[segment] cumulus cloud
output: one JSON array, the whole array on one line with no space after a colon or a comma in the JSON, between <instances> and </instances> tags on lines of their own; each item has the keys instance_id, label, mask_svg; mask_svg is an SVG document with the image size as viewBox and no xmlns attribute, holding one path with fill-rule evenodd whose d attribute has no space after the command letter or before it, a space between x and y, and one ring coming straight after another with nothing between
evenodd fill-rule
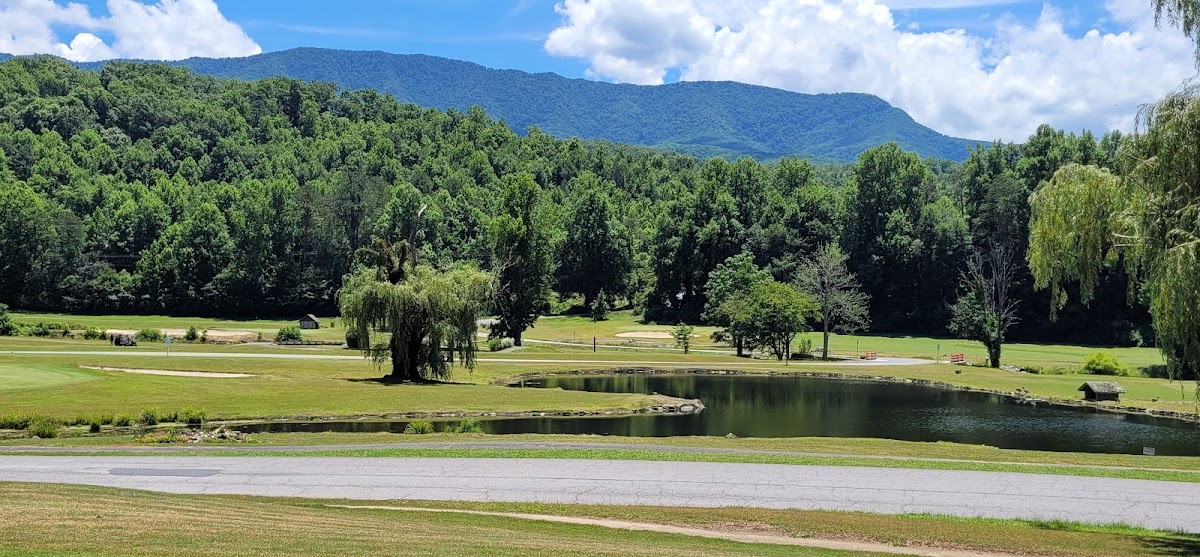
<instances>
[{"instance_id":1,"label":"cumulus cloud","mask_svg":"<svg viewBox=\"0 0 1200 557\"><path fill-rule=\"evenodd\" d=\"M993 34L985 38L960 29L932 32L898 27L887 4L870 0L753 0L731 3L720 0L565 0L556 6L563 23L549 35L544 47L552 54L586 59L593 77L631 83L660 84L671 71L684 80L733 80L807 93L852 91L875 94L910 113L918 121L948 134L985 139L1024 140L1041 122L1073 130L1129 129L1138 105L1156 99L1194 75L1191 43L1174 29L1157 31L1146 0L1107 0L1106 25L1121 31L1092 30L1080 36L1068 32L1060 12L1047 3L1035 23L1023 24L1010 17L999 17ZM968 4L972 1L911 0L901 6Z\"/></svg>"},{"instance_id":2,"label":"cumulus cloud","mask_svg":"<svg viewBox=\"0 0 1200 557\"><path fill-rule=\"evenodd\" d=\"M61 3L55 0L0 0L0 52L12 54L52 54L76 61L90 61L119 58L174 60L196 56L217 57L243 56L261 53L261 48L240 27L223 16L214 0L160 0L149 5L136 0L107 0L108 16L92 15L85 5L73 3ZM71 29L79 31L66 42L55 29ZM106 42L100 36L112 36L111 42Z\"/></svg>"}]
</instances>

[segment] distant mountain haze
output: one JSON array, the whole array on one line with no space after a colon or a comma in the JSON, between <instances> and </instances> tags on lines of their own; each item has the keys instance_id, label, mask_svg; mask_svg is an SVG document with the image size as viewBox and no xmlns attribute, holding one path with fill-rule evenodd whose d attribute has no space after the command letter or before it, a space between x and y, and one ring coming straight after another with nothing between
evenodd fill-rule
<instances>
[{"instance_id":1,"label":"distant mountain haze","mask_svg":"<svg viewBox=\"0 0 1200 557\"><path fill-rule=\"evenodd\" d=\"M440 109L454 108L464 110L476 104L520 133L532 125L553 136L604 140L671 149L698 156L751 157L764 161L794 155L820 161L851 162L864 150L891 141L922 156L962 161L975 141L946 136L914 121L908 114L873 95L850 93L812 95L732 82L684 82L655 86L630 85L567 78L554 74L492 69L473 63L432 56L309 48L301 48L241 58L195 58L168 63L183 66L202 74L251 80L274 76L332 82L349 89L377 89L403 101Z\"/></svg>"}]
</instances>

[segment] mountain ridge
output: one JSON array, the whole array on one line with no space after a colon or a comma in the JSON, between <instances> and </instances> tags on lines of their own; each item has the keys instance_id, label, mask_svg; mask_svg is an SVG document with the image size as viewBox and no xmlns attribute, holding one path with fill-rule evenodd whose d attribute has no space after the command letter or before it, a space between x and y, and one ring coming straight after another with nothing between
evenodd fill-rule
<instances>
[{"instance_id":1,"label":"mountain ridge","mask_svg":"<svg viewBox=\"0 0 1200 557\"><path fill-rule=\"evenodd\" d=\"M548 72L532 73L519 70L490 68L476 63L422 54L396 54L379 51L356 51L303 47L239 58L192 58L166 63L213 76L253 80L280 75L308 81L328 81L349 89L377 89L402 101L435 108L464 110L476 104L520 133L532 125L553 136L604 140L677 150L697 156L753 157L764 161L795 155L821 161L850 162L866 149L892 141L923 156L961 161L968 155L967 147L981 142L946 136L916 122L904 111L875 96L863 93L806 94L730 81L679 82L653 86L610 83L563 76ZM80 64L95 69L104 63Z\"/></svg>"}]
</instances>

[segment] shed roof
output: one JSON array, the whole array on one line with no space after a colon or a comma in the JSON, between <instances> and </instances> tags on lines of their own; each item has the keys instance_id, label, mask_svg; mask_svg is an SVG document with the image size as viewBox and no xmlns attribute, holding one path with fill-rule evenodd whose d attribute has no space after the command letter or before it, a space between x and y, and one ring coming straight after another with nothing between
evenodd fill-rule
<instances>
[{"instance_id":1,"label":"shed roof","mask_svg":"<svg viewBox=\"0 0 1200 557\"><path fill-rule=\"evenodd\" d=\"M1085 383L1077 390L1082 391L1089 390L1096 393L1105 394L1113 394L1126 393L1125 389L1115 382L1103 381L1090 381Z\"/></svg>"},{"instance_id":2,"label":"shed roof","mask_svg":"<svg viewBox=\"0 0 1200 557\"><path fill-rule=\"evenodd\" d=\"M310 321L319 323L319 319L312 314L306 314L305 316L301 318L301 321Z\"/></svg>"}]
</instances>

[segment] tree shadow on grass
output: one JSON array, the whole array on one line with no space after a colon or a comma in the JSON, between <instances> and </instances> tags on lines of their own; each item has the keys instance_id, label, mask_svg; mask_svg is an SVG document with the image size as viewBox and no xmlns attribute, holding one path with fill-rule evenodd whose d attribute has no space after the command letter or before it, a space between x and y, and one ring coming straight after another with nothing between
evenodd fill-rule
<instances>
[{"instance_id":1,"label":"tree shadow on grass","mask_svg":"<svg viewBox=\"0 0 1200 557\"><path fill-rule=\"evenodd\" d=\"M343 378L343 380L351 382L375 384L387 386L428 386L475 385L472 383L468 383L449 381L428 380L412 381L409 380L401 381L392 380L385 377L373 377L371 378Z\"/></svg>"},{"instance_id":2,"label":"tree shadow on grass","mask_svg":"<svg viewBox=\"0 0 1200 557\"><path fill-rule=\"evenodd\" d=\"M1149 555L1156 555L1178 557L1194 557L1200 555L1200 536L1183 534L1179 535L1156 537L1144 537L1139 541L1146 549Z\"/></svg>"}]
</instances>

